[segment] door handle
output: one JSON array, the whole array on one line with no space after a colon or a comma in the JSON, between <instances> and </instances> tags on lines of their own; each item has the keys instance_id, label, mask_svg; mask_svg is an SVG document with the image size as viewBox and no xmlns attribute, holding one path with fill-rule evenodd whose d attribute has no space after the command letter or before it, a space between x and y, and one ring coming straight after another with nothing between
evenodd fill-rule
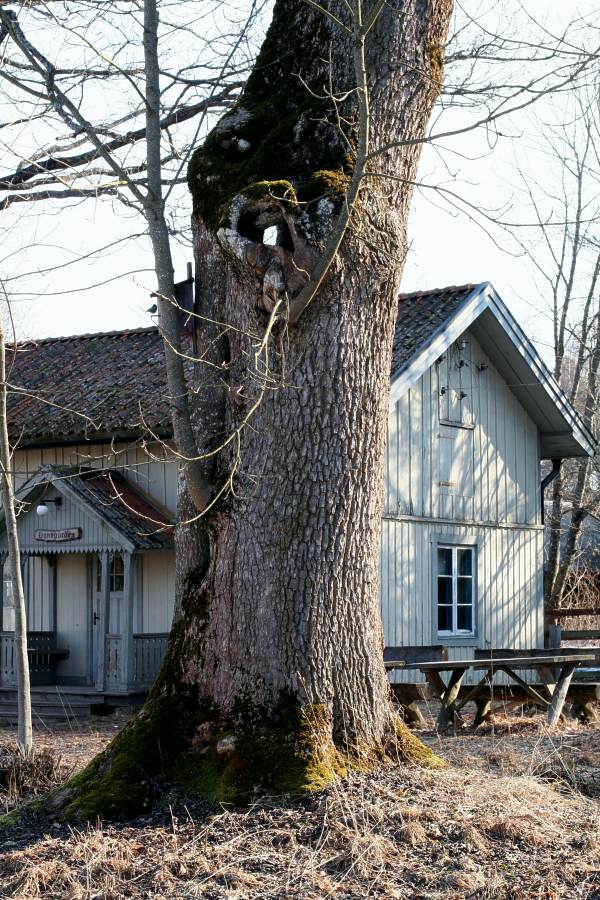
<instances>
[{"instance_id":1,"label":"door handle","mask_svg":"<svg viewBox=\"0 0 600 900\"><path fill-rule=\"evenodd\" d=\"M93 623L95 626L100 619L100 616L95 612L93 614Z\"/></svg>"}]
</instances>

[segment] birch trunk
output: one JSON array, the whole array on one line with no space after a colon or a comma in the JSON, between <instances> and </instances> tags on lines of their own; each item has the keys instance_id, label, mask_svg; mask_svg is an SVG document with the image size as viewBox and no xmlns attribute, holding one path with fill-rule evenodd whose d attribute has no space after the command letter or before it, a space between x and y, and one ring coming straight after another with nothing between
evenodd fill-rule
<instances>
[{"instance_id":1,"label":"birch trunk","mask_svg":"<svg viewBox=\"0 0 600 900\"><path fill-rule=\"evenodd\" d=\"M30 752L33 746L29 664L27 649L27 629L25 601L21 569L21 561L15 507L15 501L11 471L11 453L8 434L7 407L6 350L4 326L0 315L0 474L3 512L6 524L8 548L8 570L15 609L15 623L14 638L17 682L18 745L24 752Z\"/></svg>"},{"instance_id":2,"label":"birch trunk","mask_svg":"<svg viewBox=\"0 0 600 900\"><path fill-rule=\"evenodd\" d=\"M393 739L395 752L435 765L440 762L396 722L383 663L378 578L384 451L388 413L390 364L400 279L406 253L406 225L421 143L440 82L451 0L389 0L368 32L360 58L360 27L379 4L351 5L357 18L346 30L331 17L350 22L346 0L323 0L327 14L302 0L276 0L272 25L240 101L219 123L190 163L199 316L196 343L201 352L190 403L203 480L214 487L208 508L197 518L192 495L182 481L177 550L178 602L165 664L142 712L99 759L71 784L63 799L70 813L124 815L147 805L161 776L215 800L246 800L259 793L318 788L349 767L379 759ZM287 314L313 272L323 272L322 254L344 210L356 159L367 145L366 174L342 244L317 293L296 317ZM366 72L368 95L357 100L357 72ZM277 229L277 243L263 241L268 227ZM397 143L381 155L372 150ZM360 126L371 118L367 136Z\"/></svg>"}]
</instances>

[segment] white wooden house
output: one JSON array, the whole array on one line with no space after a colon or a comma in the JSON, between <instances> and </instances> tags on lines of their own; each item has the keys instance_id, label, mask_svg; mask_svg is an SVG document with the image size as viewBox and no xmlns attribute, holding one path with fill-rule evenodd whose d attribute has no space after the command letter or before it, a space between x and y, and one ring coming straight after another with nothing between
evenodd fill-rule
<instances>
[{"instance_id":1,"label":"white wooden house","mask_svg":"<svg viewBox=\"0 0 600 900\"><path fill-rule=\"evenodd\" d=\"M543 579L544 545L541 460L550 459L557 474L560 459L594 454L595 442L529 340L489 283L401 296L393 358L389 432L386 467L381 573L382 614L386 647L446 645L449 658L472 658L475 650L544 648ZM413 673L394 680L416 680Z\"/></svg>"},{"instance_id":2,"label":"white wooden house","mask_svg":"<svg viewBox=\"0 0 600 900\"><path fill-rule=\"evenodd\" d=\"M401 296L394 349L382 540L381 598L385 640L387 647L447 645L451 658L494 648L534 649L544 647L541 460L555 460L594 453L595 443L531 344L491 286L483 284ZM15 447L14 470L23 507L19 517L31 645L37 648L35 678L67 685L86 685L108 695L147 689L159 668L172 618L174 597L174 561L170 523L175 517L177 466L167 449L171 434L161 342L156 328L47 340L19 347L11 376L10 431ZM14 681L11 597L4 584L0 641L0 685ZM0 554L7 544L0 534Z\"/></svg>"},{"instance_id":3,"label":"white wooden house","mask_svg":"<svg viewBox=\"0 0 600 900\"><path fill-rule=\"evenodd\" d=\"M9 416L10 436L15 447L13 463L17 496L24 504L18 517L26 595L33 682L89 687L106 694L141 691L150 686L161 663L175 605L173 531L167 526L176 516L177 467L168 451L171 428L161 340L155 327L119 332L44 340L19 346L12 368ZM13 625L15 616L9 586L4 580L0 640L0 686L14 683ZM0 535L0 552L6 553L6 535Z\"/></svg>"}]
</instances>

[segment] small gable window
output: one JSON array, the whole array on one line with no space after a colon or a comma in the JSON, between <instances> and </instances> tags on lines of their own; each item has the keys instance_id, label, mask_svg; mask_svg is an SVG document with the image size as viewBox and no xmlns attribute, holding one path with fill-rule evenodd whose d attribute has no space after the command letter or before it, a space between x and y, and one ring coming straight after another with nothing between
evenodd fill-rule
<instances>
[{"instance_id":1,"label":"small gable window","mask_svg":"<svg viewBox=\"0 0 600 900\"><path fill-rule=\"evenodd\" d=\"M441 545L437 545L437 633L439 637L460 636L472 636L475 632L475 617L474 613L475 597L475 582L474 578L475 564L475 547Z\"/></svg>"},{"instance_id":2,"label":"small gable window","mask_svg":"<svg viewBox=\"0 0 600 900\"><path fill-rule=\"evenodd\" d=\"M472 428L474 424L473 409L473 368L470 357L470 348L467 340L459 340L449 348L446 352L437 362L438 384L439 419L441 424Z\"/></svg>"}]
</instances>

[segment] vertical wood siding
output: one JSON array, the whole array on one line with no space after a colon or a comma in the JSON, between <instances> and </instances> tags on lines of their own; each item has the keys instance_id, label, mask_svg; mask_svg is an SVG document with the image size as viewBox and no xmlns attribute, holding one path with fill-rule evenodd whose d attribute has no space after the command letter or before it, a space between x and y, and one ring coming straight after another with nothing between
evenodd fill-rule
<instances>
[{"instance_id":1,"label":"vertical wood siding","mask_svg":"<svg viewBox=\"0 0 600 900\"><path fill-rule=\"evenodd\" d=\"M170 631L173 616L175 592L175 566L174 553L170 551L154 551L144 554L142 561L142 592L141 619L138 630L143 633L166 633Z\"/></svg>"},{"instance_id":2,"label":"vertical wood siding","mask_svg":"<svg viewBox=\"0 0 600 900\"><path fill-rule=\"evenodd\" d=\"M536 529L478 527L393 520L386 517L383 522L382 539L382 555L381 604L385 643L391 646L417 646L441 643L436 634L435 612L436 590L434 567L434 550L438 539L450 538L476 544L476 638L449 646L449 658L472 658L474 645L481 649L524 648L542 648L544 639L541 563L543 548L543 531ZM394 680L408 682L422 680L412 672L402 676L396 673Z\"/></svg>"},{"instance_id":3,"label":"vertical wood siding","mask_svg":"<svg viewBox=\"0 0 600 900\"><path fill-rule=\"evenodd\" d=\"M172 457L167 457L164 448L160 445L152 445L146 451L140 447L129 444L117 444L112 448L106 445L96 445L90 443L71 447L55 447L39 449L25 449L16 451L13 458L13 473L17 490L29 478L36 473L42 464L46 464L117 469L164 507L172 512L176 510L177 476L177 465Z\"/></svg>"},{"instance_id":4,"label":"vertical wood siding","mask_svg":"<svg viewBox=\"0 0 600 900\"><path fill-rule=\"evenodd\" d=\"M437 541L447 534L447 539L476 543L477 579L476 607L477 627L475 638L448 647L450 658L471 658L475 648L543 648L543 532L540 519L540 479L537 428L469 331L438 364L433 365L395 405L390 414L385 473L385 510L382 530L381 605L385 642L389 646L415 646L440 643L436 635L434 553ZM422 679L416 672L392 675L394 680L408 682ZM439 418L463 425L443 424Z\"/></svg>"},{"instance_id":5,"label":"vertical wood siding","mask_svg":"<svg viewBox=\"0 0 600 900\"><path fill-rule=\"evenodd\" d=\"M398 400L390 415L386 468L385 510L387 515L430 517L490 523L540 524L540 485L537 428L506 383L495 369L472 334L468 331L463 338L464 349L456 353L466 363L460 371L464 393L470 392L468 408L462 419L473 424L472 429L440 423L440 413L446 413L440 391L453 379L448 376L446 357L424 374L414 386Z\"/></svg>"}]
</instances>

